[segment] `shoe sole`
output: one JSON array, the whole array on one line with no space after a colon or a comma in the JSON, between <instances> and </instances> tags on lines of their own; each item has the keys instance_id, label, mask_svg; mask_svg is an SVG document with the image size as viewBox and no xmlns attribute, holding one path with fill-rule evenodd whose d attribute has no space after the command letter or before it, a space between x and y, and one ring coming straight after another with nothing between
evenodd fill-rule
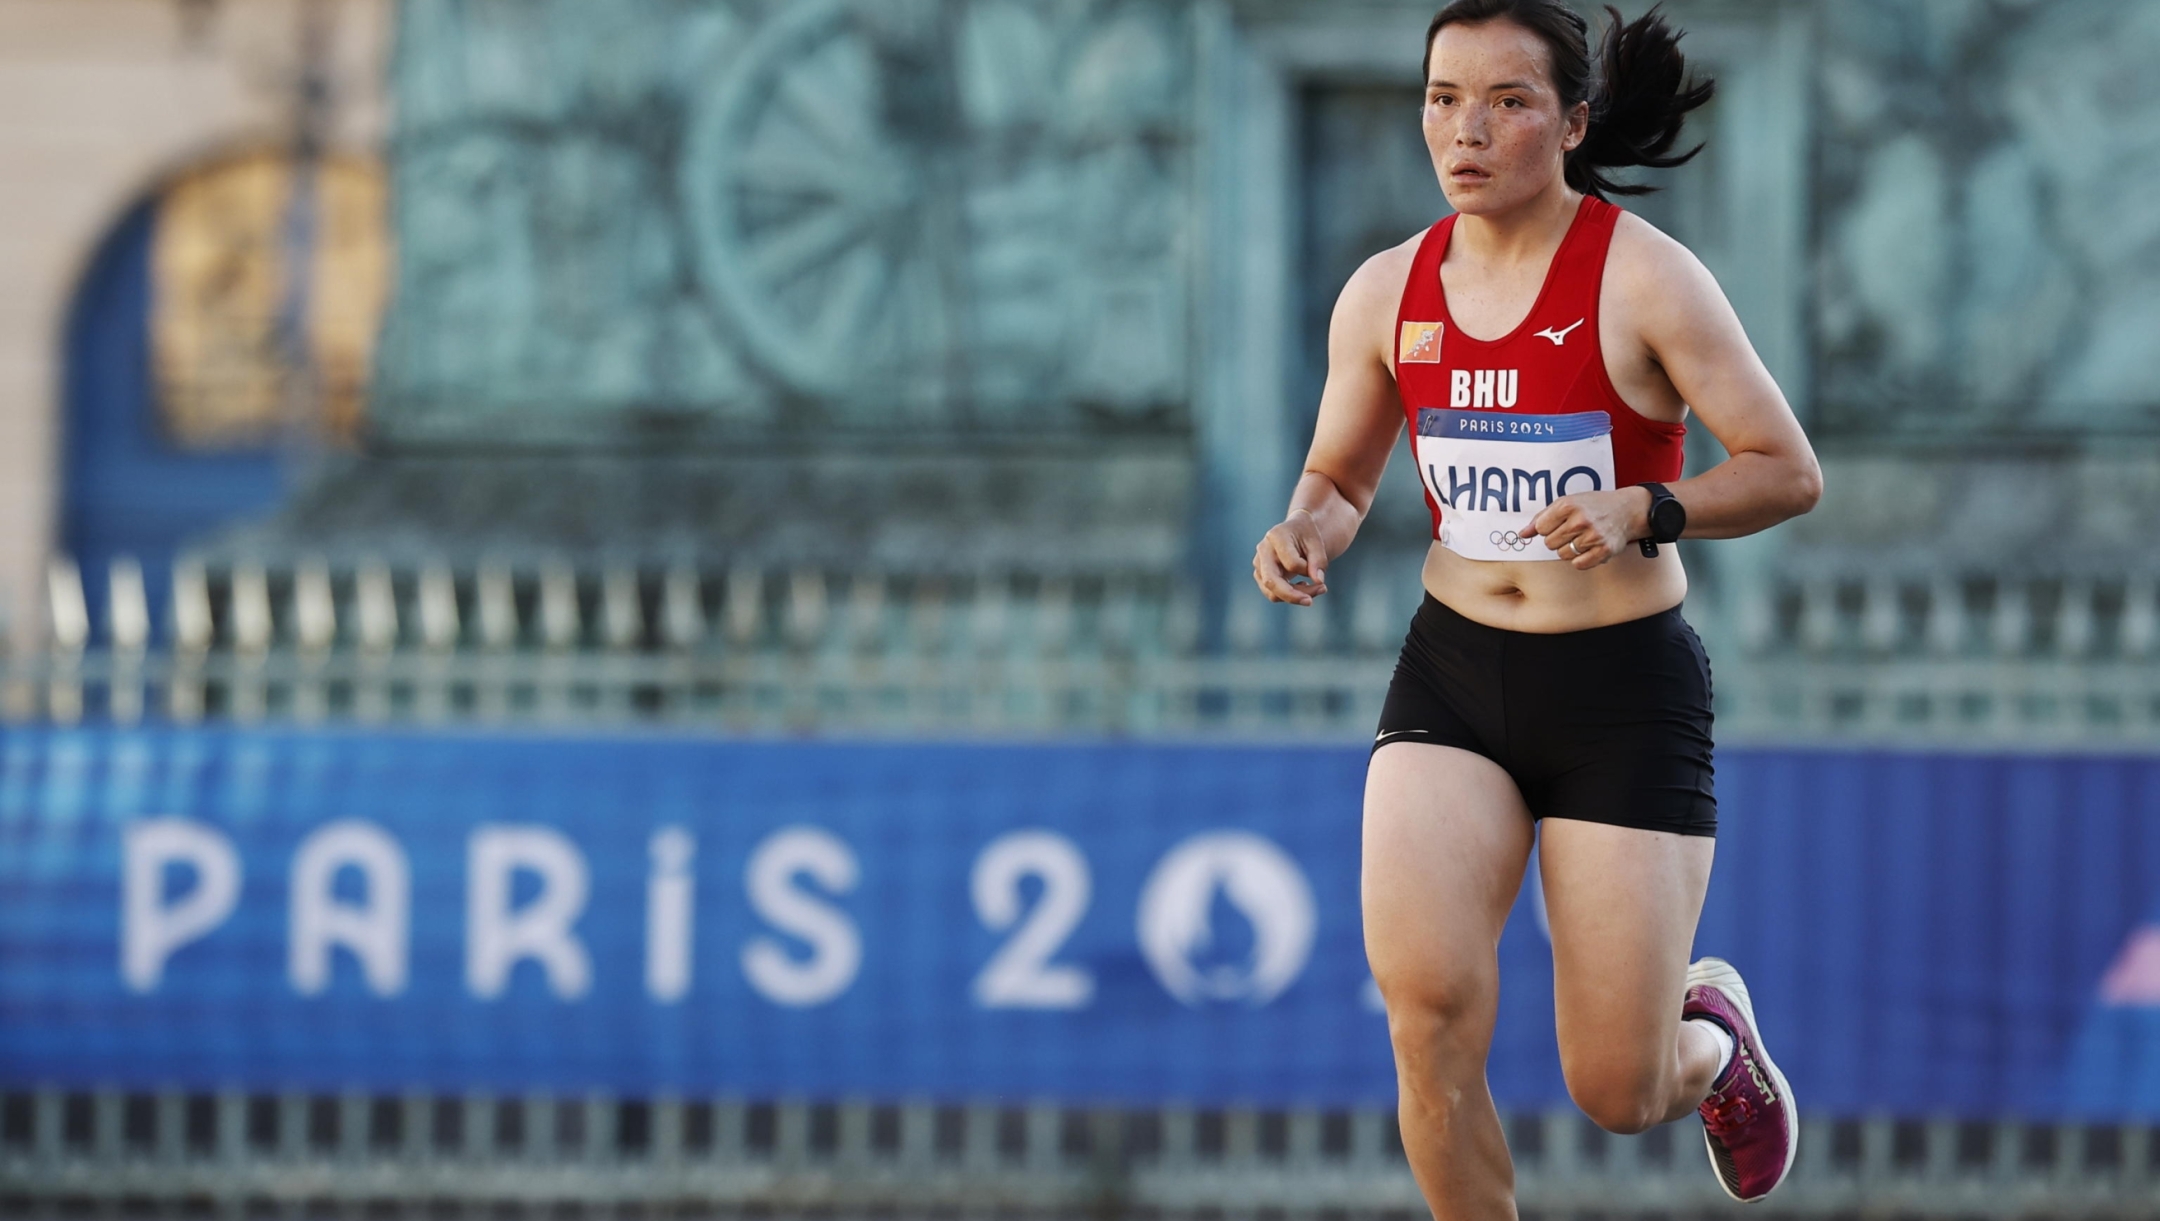
<instances>
[{"instance_id":1,"label":"shoe sole","mask_svg":"<svg viewBox=\"0 0 2160 1221\"><path fill-rule=\"evenodd\" d=\"M1731 998L1741 1011L1753 1036L1764 1067L1774 1083L1787 1114L1789 1137L1785 1162L1777 1181L1760 1196L1741 1197L1717 1170L1717 1160L1708 1130L1704 1132L1705 1146L1713 1167L1713 1176L1729 1197L1743 1203L1755 1203L1765 1198L1788 1178L1796 1159L1800 1136L1798 1110L1789 1084L1769 1053L1756 1020L1748 990L1739 973L1726 960L1707 956L1691 965L1686 976L1687 988L1704 985L1716 988Z\"/></svg>"}]
</instances>

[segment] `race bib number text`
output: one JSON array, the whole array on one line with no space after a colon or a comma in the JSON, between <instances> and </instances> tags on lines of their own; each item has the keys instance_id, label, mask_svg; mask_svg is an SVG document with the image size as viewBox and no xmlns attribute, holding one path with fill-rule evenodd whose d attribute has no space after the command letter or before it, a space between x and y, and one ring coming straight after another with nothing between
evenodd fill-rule
<instances>
[{"instance_id":1,"label":"race bib number text","mask_svg":"<svg viewBox=\"0 0 2160 1221\"><path fill-rule=\"evenodd\" d=\"M1442 506L1440 542L1454 553L1476 560L1558 560L1564 557L1522 533L1534 516L1561 496L1614 487L1610 416L1603 412L1533 415L1428 408L1419 412L1416 450L1420 473L1430 495Z\"/></svg>"}]
</instances>

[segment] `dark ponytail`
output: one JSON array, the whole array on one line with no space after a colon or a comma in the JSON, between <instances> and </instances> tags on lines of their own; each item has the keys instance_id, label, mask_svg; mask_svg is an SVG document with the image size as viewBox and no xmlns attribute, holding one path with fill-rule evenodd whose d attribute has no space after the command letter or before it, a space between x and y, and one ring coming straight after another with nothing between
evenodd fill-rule
<instances>
[{"instance_id":1,"label":"dark ponytail","mask_svg":"<svg viewBox=\"0 0 2160 1221\"><path fill-rule=\"evenodd\" d=\"M1670 168L1687 163L1703 146L1672 154L1688 113L1706 104L1714 94L1714 81L1687 79L1685 59L1677 46L1683 32L1672 29L1656 7L1632 23L1625 23L1617 9L1606 7L1611 20L1593 58L1588 46L1588 22L1562 0L1453 0L1436 15L1427 29L1425 59L1429 76L1432 43L1445 25L1507 20L1536 33L1549 49L1553 82L1564 112L1587 100L1591 111L1585 140L1565 157L1565 177L1570 188L1597 197L1644 194L1657 188L1618 182L1606 171L1631 166Z\"/></svg>"}]
</instances>

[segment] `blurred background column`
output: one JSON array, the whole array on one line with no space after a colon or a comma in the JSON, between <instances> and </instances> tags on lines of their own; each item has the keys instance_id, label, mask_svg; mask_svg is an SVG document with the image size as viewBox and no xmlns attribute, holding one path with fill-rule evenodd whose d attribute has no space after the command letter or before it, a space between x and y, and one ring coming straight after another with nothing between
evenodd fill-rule
<instances>
[{"instance_id":1,"label":"blurred background column","mask_svg":"<svg viewBox=\"0 0 2160 1221\"><path fill-rule=\"evenodd\" d=\"M287 140L294 117L302 0L0 0L0 200L0 398L0 610L13 630L43 633L44 558L56 541L65 331L75 286L107 232L169 173L214 150ZM380 141L385 112L381 63L394 13L389 0L330 0L337 34L326 44L340 102L330 138L335 147L371 147Z\"/></svg>"}]
</instances>

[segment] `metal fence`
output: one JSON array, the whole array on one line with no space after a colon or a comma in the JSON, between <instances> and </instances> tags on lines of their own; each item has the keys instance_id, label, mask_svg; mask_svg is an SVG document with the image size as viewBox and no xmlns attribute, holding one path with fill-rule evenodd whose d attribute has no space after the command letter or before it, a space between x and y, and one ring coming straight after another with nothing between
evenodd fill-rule
<instances>
[{"instance_id":1,"label":"metal fence","mask_svg":"<svg viewBox=\"0 0 2160 1221\"><path fill-rule=\"evenodd\" d=\"M2160 740L2160 579L2137 572L2062 573L2037 576L2010 572L1906 570L1887 563L1873 570L1800 568L1730 592L1729 640L1738 655L1720 665L1720 720L1745 733L1931 737L1942 740L2019 742L2146 741Z\"/></svg>"},{"instance_id":2,"label":"metal fence","mask_svg":"<svg viewBox=\"0 0 2160 1221\"><path fill-rule=\"evenodd\" d=\"M1128 1111L1026 1106L549 1098L40 1092L5 1096L0 1196L92 1209L500 1210L509 1207L980 1213L1055 1211L1115 1215L1298 1216L1422 1212L1390 1114L1374 1112ZM1773 1198L1776 1213L1793 1216L2028 1217L2149 1217L2160 1213L2160 1131L2144 1128L1874 1119L1808 1122L1793 1179ZM1572 1110L1509 1117L1522 1208L1551 1214L1634 1215L1720 1210L1728 1202L1714 1184L1692 1119L1627 1139L1600 1132Z\"/></svg>"},{"instance_id":3,"label":"metal fence","mask_svg":"<svg viewBox=\"0 0 2160 1221\"><path fill-rule=\"evenodd\" d=\"M1354 738L1369 733L1419 587L1411 567L1369 564L1311 610L1274 607L1237 589L1211 621L1193 584L1156 574L1123 572L938 574L572 565L568 560L477 565L301 562L287 567L182 561L156 609L138 564L114 562L94 606L75 564L51 564L48 644L0 660L0 713L18 720L138 719L619 720L708 723L740 731L827 729L921 733L1306 734ZM2160 577L2115 573L2035 577L1983 572L1902 572L1888 564L1871 571L1793 569L1691 599L1689 612L1712 643L1723 737L1897 739L2018 744L2160 741Z\"/></svg>"},{"instance_id":4,"label":"metal fence","mask_svg":"<svg viewBox=\"0 0 2160 1221\"><path fill-rule=\"evenodd\" d=\"M141 569L125 560L113 566L104 605L93 608L73 564L57 560L52 567L50 647L13 656L3 706L15 719L239 719L693 721L746 731L837 727L856 731L1169 733L1299 729L1326 733L1371 722L1414 591L1371 584L1358 600L1357 630L1346 643L1330 639L1325 614L1293 622L1287 654L1271 648L1263 602L1231 616L1218 654L1201 652L1198 598L1190 586L1147 575L999 573L953 578L911 574L609 569L583 572L566 563L455 569L303 564L287 571L183 563L174 571L165 631L157 632Z\"/></svg>"}]
</instances>

